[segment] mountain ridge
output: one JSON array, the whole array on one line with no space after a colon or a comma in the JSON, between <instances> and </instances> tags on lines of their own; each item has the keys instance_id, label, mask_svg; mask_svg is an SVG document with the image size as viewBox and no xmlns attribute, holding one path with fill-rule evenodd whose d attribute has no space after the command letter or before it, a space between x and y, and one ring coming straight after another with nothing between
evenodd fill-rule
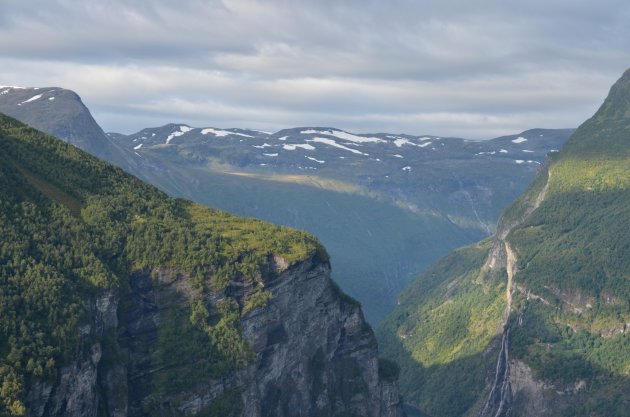
<instances>
[{"instance_id":1,"label":"mountain ridge","mask_svg":"<svg viewBox=\"0 0 630 417\"><path fill-rule=\"evenodd\" d=\"M84 104L78 94L73 91L57 87L0 87L0 112L15 118L35 128L60 138L100 158L111 162L138 176L136 163L125 150L121 148L109 138L93 118L89 110Z\"/></svg>"},{"instance_id":2,"label":"mountain ridge","mask_svg":"<svg viewBox=\"0 0 630 417\"><path fill-rule=\"evenodd\" d=\"M525 193L504 211L494 238L457 251L437 263L413 283L377 333L386 356L401 360L401 388L408 401L430 414L438 416L556 416L622 416L627 411L630 364L627 330L630 319L630 296L628 292L630 205L630 148L628 140L630 86L627 71L615 85L596 114L579 127L560 152L551 154L548 164ZM430 384L438 378L452 380L449 393L437 392ZM457 377L463 368L471 377ZM475 303L471 303L471 294L478 294Z\"/></svg>"}]
</instances>

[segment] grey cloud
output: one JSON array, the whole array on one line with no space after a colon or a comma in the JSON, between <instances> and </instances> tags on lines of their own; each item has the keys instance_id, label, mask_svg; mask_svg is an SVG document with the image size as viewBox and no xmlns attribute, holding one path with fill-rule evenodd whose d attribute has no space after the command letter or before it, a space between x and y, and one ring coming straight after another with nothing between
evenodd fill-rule
<instances>
[{"instance_id":1,"label":"grey cloud","mask_svg":"<svg viewBox=\"0 0 630 417\"><path fill-rule=\"evenodd\" d=\"M55 0L51 1L5 0L0 22L0 84L58 85L77 90L106 129L128 131L173 121L222 126L246 126L271 130L294 125L330 125L360 131L390 130L483 138L538 126L557 127L575 126L596 108L609 86L629 64L630 36L630 6L625 0L587 1L471 1L351 0L341 1L237 0L137 1Z\"/></svg>"}]
</instances>

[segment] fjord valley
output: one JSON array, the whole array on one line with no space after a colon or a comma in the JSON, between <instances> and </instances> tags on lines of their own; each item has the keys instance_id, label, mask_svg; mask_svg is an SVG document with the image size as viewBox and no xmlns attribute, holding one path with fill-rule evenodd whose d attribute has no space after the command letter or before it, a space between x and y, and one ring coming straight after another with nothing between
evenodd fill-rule
<instances>
[{"instance_id":1,"label":"fjord valley","mask_svg":"<svg viewBox=\"0 0 630 417\"><path fill-rule=\"evenodd\" d=\"M522 133L486 141L400 134L354 134L330 127L307 127L286 129L273 133L244 129L196 128L181 124L171 124L156 128L147 128L130 135L103 132L76 94L60 88L0 88L0 110L28 124L59 137L117 165L174 196L186 198L240 215L307 230L317 236L327 248L331 258L333 276L343 289L362 303L367 319L375 325L394 307L397 294L421 271L454 248L472 243L493 233L500 210L515 199L535 176L548 152L559 149L574 130L532 129ZM108 156L92 151L101 147L113 149Z\"/></svg>"},{"instance_id":2,"label":"fjord valley","mask_svg":"<svg viewBox=\"0 0 630 417\"><path fill-rule=\"evenodd\" d=\"M417 412L435 416L627 416L630 398L630 217L630 75L629 69L612 87L608 96L595 115L581 125L558 153L553 153L541 172L523 195L503 212L494 236L451 253L422 273L400 297L400 303L382 324L378 332L380 344L386 356L397 361L401 366L400 388L406 400Z\"/></svg>"},{"instance_id":3,"label":"fjord valley","mask_svg":"<svg viewBox=\"0 0 630 417\"><path fill-rule=\"evenodd\" d=\"M327 252L313 236L301 231L238 217L185 200L169 198L157 189L68 144L3 115L0 119L0 335L0 416L314 416L403 416L393 365L378 359L376 341L356 301L342 293L331 279Z\"/></svg>"},{"instance_id":4,"label":"fjord valley","mask_svg":"<svg viewBox=\"0 0 630 417\"><path fill-rule=\"evenodd\" d=\"M558 1L259 0L4 0L0 7L0 417L630 417L630 23L630 0Z\"/></svg>"}]
</instances>

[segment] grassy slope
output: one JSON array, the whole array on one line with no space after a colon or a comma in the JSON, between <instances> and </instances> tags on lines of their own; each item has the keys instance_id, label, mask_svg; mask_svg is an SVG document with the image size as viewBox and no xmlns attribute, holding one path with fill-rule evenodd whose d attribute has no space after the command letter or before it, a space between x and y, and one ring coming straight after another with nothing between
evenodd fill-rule
<instances>
[{"instance_id":1,"label":"grassy slope","mask_svg":"<svg viewBox=\"0 0 630 417\"><path fill-rule=\"evenodd\" d=\"M189 306L171 308L175 322L159 331L155 361L157 367L180 366L180 385L188 386L205 377L224 374L246 362L250 356L250 349L239 336L239 317L252 306L238 304L229 297L214 307L201 302L204 291L220 291L233 276L241 275L257 289L257 306L266 300L265 291L259 278L268 255L272 253L294 263L316 252L325 256L322 248L314 238L305 233L251 219L244 219L181 200L171 199L158 190L59 140L29 128L0 114L0 254L0 416L24 414L24 386L30 378L54 378L60 365L67 361L75 343L78 326L86 322L86 300L106 288L119 287L125 290L128 276L138 269L169 269L183 272L193 291ZM180 356L165 354L180 343L184 333L187 340L186 348L194 360L182 365ZM158 374L150 381L156 392L164 392L170 384L168 376ZM117 350L115 338L103 340L105 356Z\"/></svg>"},{"instance_id":2,"label":"grassy slope","mask_svg":"<svg viewBox=\"0 0 630 417\"><path fill-rule=\"evenodd\" d=\"M512 357L522 360L533 368L535 377L560 387L584 380L588 389L567 400L561 397L556 403L555 415L626 416L630 375L630 340L625 331L630 316L630 71L612 89L608 98L594 117L583 124L552 162L547 198L527 221L513 230L507 238L518 258L515 284L543 297L549 304L525 296L520 290L515 293L512 308ZM418 278L401 299L401 304L385 321L378 332L384 354L401 362L401 387L406 400L434 416L456 416L464 414L476 401L481 392L485 373L496 357L487 350L493 346L493 336L499 336L502 318L495 308L505 304L505 277L484 277L479 270L488 251L472 247L452 253ZM541 189L538 180L524 196L505 212L508 218L518 218L525 201L531 200ZM476 293L473 302L468 295Z\"/></svg>"}]
</instances>

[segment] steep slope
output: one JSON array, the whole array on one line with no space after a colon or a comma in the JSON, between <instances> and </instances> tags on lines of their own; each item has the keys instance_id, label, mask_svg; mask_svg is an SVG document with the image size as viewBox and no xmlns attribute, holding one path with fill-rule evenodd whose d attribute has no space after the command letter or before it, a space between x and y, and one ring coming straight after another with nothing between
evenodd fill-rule
<instances>
[{"instance_id":1,"label":"steep slope","mask_svg":"<svg viewBox=\"0 0 630 417\"><path fill-rule=\"evenodd\" d=\"M251 219L243 219L182 200L170 199L158 190L62 142L0 114L0 304L0 416L317 416L403 416L396 384L396 368L379 360L375 339L356 302L342 293L331 280L327 253L311 235Z\"/></svg>"},{"instance_id":2,"label":"steep slope","mask_svg":"<svg viewBox=\"0 0 630 417\"><path fill-rule=\"evenodd\" d=\"M630 401L630 340L627 334L630 316L630 70L612 87L609 95L597 113L577 130L559 153L553 154L548 164L525 194L504 212L494 238L447 256L418 278L400 299L400 304L378 331L385 355L401 360L401 385L403 393L414 406L434 416L508 416L624 416ZM445 391L433 385L437 380L447 380L450 387Z\"/></svg>"},{"instance_id":3,"label":"steep slope","mask_svg":"<svg viewBox=\"0 0 630 417\"><path fill-rule=\"evenodd\" d=\"M77 94L72 91L55 87L40 88L10 87L0 87L0 112L17 119L36 129L43 131L62 139L98 157L137 175L140 173L137 168L137 163L130 152L117 144L108 137L94 119Z\"/></svg>"}]
</instances>

